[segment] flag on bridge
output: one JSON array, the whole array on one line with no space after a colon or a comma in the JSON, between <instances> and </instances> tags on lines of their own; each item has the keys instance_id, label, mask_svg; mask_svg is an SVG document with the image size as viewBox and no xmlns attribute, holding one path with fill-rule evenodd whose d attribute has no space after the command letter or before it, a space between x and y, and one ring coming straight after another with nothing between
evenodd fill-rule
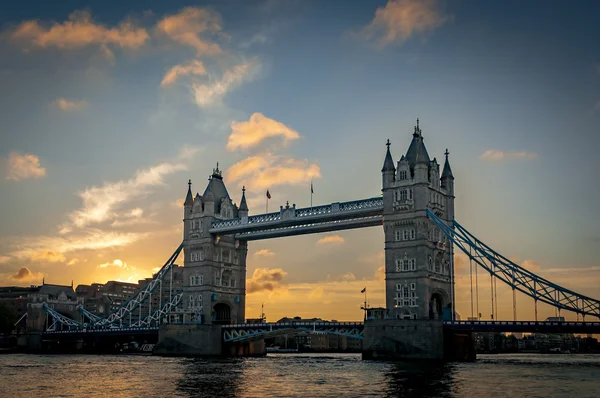
<instances>
[{"instance_id":1,"label":"flag on bridge","mask_svg":"<svg viewBox=\"0 0 600 398\"><path fill-rule=\"evenodd\" d=\"M314 192L313 187L313 183L311 179L311 194L315 193Z\"/></svg>"},{"instance_id":2,"label":"flag on bridge","mask_svg":"<svg viewBox=\"0 0 600 398\"><path fill-rule=\"evenodd\" d=\"M366 291L366 287L362 289L361 292L361 293L365 293Z\"/></svg>"},{"instance_id":3,"label":"flag on bridge","mask_svg":"<svg viewBox=\"0 0 600 398\"><path fill-rule=\"evenodd\" d=\"M271 195L268 189L266 192L266 197L269 199L271 199Z\"/></svg>"}]
</instances>

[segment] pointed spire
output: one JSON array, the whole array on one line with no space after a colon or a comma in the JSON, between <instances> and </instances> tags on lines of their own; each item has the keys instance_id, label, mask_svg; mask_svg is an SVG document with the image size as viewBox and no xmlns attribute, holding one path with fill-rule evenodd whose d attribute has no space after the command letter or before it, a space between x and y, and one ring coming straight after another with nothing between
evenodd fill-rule
<instances>
[{"instance_id":1,"label":"pointed spire","mask_svg":"<svg viewBox=\"0 0 600 398\"><path fill-rule=\"evenodd\" d=\"M395 167L394 164L390 150L390 146L391 144L389 140L389 138L386 143L387 149L383 167L381 172L391 171L395 171Z\"/></svg>"},{"instance_id":2,"label":"pointed spire","mask_svg":"<svg viewBox=\"0 0 600 398\"><path fill-rule=\"evenodd\" d=\"M248 208L245 196L245 186L243 186L242 191L242 196L239 209L241 211L248 211Z\"/></svg>"},{"instance_id":3,"label":"pointed spire","mask_svg":"<svg viewBox=\"0 0 600 398\"><path fill-rule=\"evenodd\" d=\"M192 207L193 205L193 198L191 188L191 178L188 182L188 190L184 204L184 207Z\"/></svg>"},{"instance_id":4,"label":"pointed spire","mask_svg":"<svg viewBox=\"0 0 600 398\"><path fill-rule=\"evenodd\" d=\"M441 177L442 179L447 178L449 178L454 179L449 162L448 158L449 152L447 148L444 154L445 156L445 162L443 170Z\"/></svg>"}]
</instances>

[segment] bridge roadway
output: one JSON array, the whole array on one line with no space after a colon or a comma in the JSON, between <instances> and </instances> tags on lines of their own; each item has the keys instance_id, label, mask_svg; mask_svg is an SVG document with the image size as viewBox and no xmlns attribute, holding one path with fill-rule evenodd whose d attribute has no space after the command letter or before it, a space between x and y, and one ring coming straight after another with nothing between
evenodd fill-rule
<instances>
[{"instance_id":1,"label":"bridge roadway","mask_svg":"<svg viewBox=\"0 0 600 398\"><path fill-rule=\"evenodd\" d=\"M376 197L367 199L345 202L336 202L325 205L305 208L281 207L280 211L252 216L223 220L213 220L209 233L216 235L235 235L236 239L247 240L256 240L287 236L333 231L382 225L383 221L383 197Z\"/></svg>"},{"instance_id":2,"label":"bridge roadway","mask_svg":"<svg viewBox=\"0 0 600 398\"><path fill-rule=\"evenodd\" d=\"M247 341L289 333L296 331L321 332L346 336L352 338L363 339L363 330L364 324L360 322L290 322L286 323L238 324L222 325L223 337L223 342ZM443 321L444 328L449 330L479 332L515 332L552 334L553 333L600 334L600 322L591 322L517 321ZM42 334L46 336L103 335L149 335L158 334L158 327L125 327L123 328L107 328L79 329L56 331L47 331Z\"/></svg>"}]
</instances>

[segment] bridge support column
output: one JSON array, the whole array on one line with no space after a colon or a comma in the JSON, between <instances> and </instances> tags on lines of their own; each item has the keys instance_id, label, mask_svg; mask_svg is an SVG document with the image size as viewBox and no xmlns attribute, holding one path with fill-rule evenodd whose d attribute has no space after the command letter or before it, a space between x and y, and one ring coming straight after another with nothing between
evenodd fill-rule
<instances>
[{"instance_id":1,"label":"bridge support column","mask_svg":"<svg viewBox=\"0 0 600 398\"><path fill-rule=\"evenodd\" d=\"M447 361L454 361L461 362L474 361L476 358L476 353L474 337L472 332L468 331L462 331L444 330L444 359Z\"/></svg>"},{"instance_id":2,"label":"bridge support column","mask_svg":"<svg viewBox=\"0 0 600 398\"><path fill-rule=\"evenodd\" d=\"M171 356L217 356L222 355L222 334L220 325L193 324L167 324L160 326L159 333L158 342L154 349L154 355Z\"/></svg>"},{"instance_id":3,"label":"bridge support column","mask_svg":"<svg viewBox=\"0 0 600 398\"><path fill-rule=\"evenodd\" d=\"M223 353L224 355L233 356L266 356L266 348L265 343L263 339L257 341L243 342L239 342L229 343L224 346Z\"/></svg>"},{"instance_id":4,"label":"bridge support column","mask_svg":"<svg viewBox=\"0 0 600 398\"><path fill-rule=\"evenodd\" d=\"M471 361L475 359L475 350L472 334L468 332L444 330L442 321L436 320L419 320L380 319L376 320L367 320L364 325L364 338L362 355L363 359L390 360L422 360L445 361Z\"/></svg>"}]
</instances>

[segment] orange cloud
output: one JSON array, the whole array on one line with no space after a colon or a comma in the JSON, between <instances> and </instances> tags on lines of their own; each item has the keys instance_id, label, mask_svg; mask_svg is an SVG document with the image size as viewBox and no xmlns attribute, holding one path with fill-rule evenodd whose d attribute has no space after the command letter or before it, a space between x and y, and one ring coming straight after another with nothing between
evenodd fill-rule
<instances>
[{"instance_id":1,"label":"orange cloud","mask_svg":"<svg viewBox=\"0 0 600 398\"><path fill-rule=\"evenodd\" d=\"M267 155L259 155L246 158L230 167L226 173L228 180L235 182L244 179L244 185L254 189L261 190L279 185L292 185L309 182L311 179L320 177L320 167L315 164L311 164L306 160L300 160L291 158L285 159L279 156Z\"/></svg>"},{"instance_id":2,"label":"orange cloud","mask_svg":"<svg viewBox=\"0 0 600 398\"><path fill-rule=\"evenodd\" d=\"M343 243L345 242L344 238L338 235L329 235L318 240L317 243L318 244L337 243Z\"/></svg>"},{"instance_id":3,"label":"orange cloud","mask_svg":"<svg viewBox=\"0 0 600 398\"><path fill-rule=\"evenodd\" d=\"M69 217L73 225L81 228L93 223L100 223L120 216L116 210L125 203L133 199L139 199L141 195L145 195L153 187L163 185L165 176L187 169L187 160L196 152L188 150L181 152L174 162L165 162L149 168L138 170L132 179L113 182L107 182L100 186L93 186L78 194L83 202L82 208L71 213ZM143 209L134 209L132 213L121 214L131 225L131 217L140 217ZM128 224L120 220L114 226ZM67 225L65 233L70 231Z\"/></svg>"},{"instance_id":4,"label":"orange cloud","mask_svg":"<svg viewBox=\"0 0 600 398\"><path fill-rule=\"evenodd\" d=\"M217 55L223 53L223 51L218 44L207 41L200 36L203 34L212 34L221 32L222 28L220 15L208 9L193 7L186 7L176 14L168 16L159 21L156 28L171 39L183 45L190 46L196 50L197 55Z\"/></svg>"},{"instance_id":5,"label":"orange cloud","mask_svg":"<svg viewBox=\"0 0 600 398\"><path fill-rule=\"evenodd\" d=\"M479 157L483 160L492 161L499 161L513 159L533 159L537 157L537 154L531 152L523 151L509 151L491 150L487 150Z\"/></svg>"},{"instance_id":6,"label":"orange cloud","mask_svg":"<svg viewBox=\"0 0 600 398\"><path fill-rule=\"evenodd\" d=\"M37 236L24 238L15 244L19 249L9 254L15 257L21 259L53 261L65 261L63 254L81 250L95 250L128 245L148 235L147 233L121 233L112 231L108 232L96 229L87 228L83 234L66 237L54 237Z\"/></svg>"},{"instance_id":7,"label":"orange cloud","mask_svg":"<svg viewBox=\"0 0 600 398\"><path fill-rule=\"evenodd\" d=\"M35 261L58 262L63 262L66 260L64 255L63 254L59 252L49 251L39 251L41 252L34 253L30 256L30 260Z\"/></svg>"},{"instance_id":8,"label":"orange cloud","mask_svg":"<svg viewBox=\"0 0 600 398\"><path fill-rule=\"evenodd\" d=\"M70 100L63 98L58 98L55 102L56 104L61 110L66 111L70 111L79 110L86 106L87 102L83 100Z\"/></svg>"},{"instance_id":9,"label":"orange cloud","mask_svg":"<svg viewBox=\"0 0 600 398\"><path fill-rule=\"evenodd\" d=\"M7 263L9 260L10 262L10 257L6 256L4 256L0 255L0 264Z\"/></svg>"},{"instance_id":10,"label":"orange cloud","mask_svg":"<svg viewBox=\"0 0 600 398\"><path fill-rule=\"evenodd\" d=\"M42 273L30 271L27 267L22 267L14 274L10 277L11 279L22 282L28 282L40 280L45 276Z\"/></svg>"},{"instance_id":11,"label":"orange cloud","mask_svg":"<svg viewBox=\"0 0 600 398\"><path fill-rule=\"evenodd\" d=\"M149 36L144 28L137 27L130 21L123 22L116 27L111 28L93 22L91 15L88 11L74 11L69 17L67 21L54 24L48 28L43 27L39 22L34 20L26 21L17 26L11 36L11 40L28 43L42 48L55 47L62 49L77 49L92 45L100 45L103 52L111 58L112 54L107 45L110 45L126 49L135 49L144 45Z\"/></svg>"},{"instance_id":12,"label":"orange cloud","mask_svg":"<svg viewBox=\"0 0 600 398\"><path fill-rule=\"evenodd\" d=\"M368 26L364 29L363 33L367 39L373 39L377 41L381 47L394 43L401 44L415 34L430 32L443 25L449 18L440 11L436 0L389 0L385 7L377 9L374 18Z\"/></svg>"},{"instance_id":13,"label":"orange cloud","mask_svg":"<svg viewBox=\"0 0 600 398\"><path fill-rule=\"evenodd\" d=\"M246 286L248 294L251 294L265 291L272 292L283 287L280 283L288 273L279 268L272 269L262 268L257 268L254 272L252 278L247 280Z\"/></svg>"},{"instance_id":14,"label":"orange cloud","mask_svg":"<svg viewBox=\"0 0 600 398\"><path fill-rule=\"evenodd\" d=\"M186 64L177 65L168 70L163 79L161 83L161 87L165 87L174 84L178 78L183 77L189 75L206 75L206 70L203 63L197 60L193 60Z\"/></svg>"},{"instance_id":15,"label":"orange cloud","mask_svg":"<svg viewBox=\"0 0 600 398\"><path fill-rule=\"evenodd\" d=\"M46 175L46 169L41 166L38 156L31 154L22 154L14 151L9 153L6 163L6 170L5 179L10 180L17 181L30 178L39 178Z\"/></svg>"},{"instance_id":16,"label":"orange cloud","mask_svg":"<svg viewBox=\"0 0 600 398\"><path fill-rule=\"evenodd\" d=\"M231 151L241 148L246 149L256 146L266 139L272 137L281 136L285 142L300 138L299 133L282 123L264 116L262 113L253 113L248 121L240 122L232 122L231 126L232 130L228 140L227 149Z\"/></svg>"},{"instance_id":17,"label":"orange cloud","mask_svg":"<svg viewBox=\"0 0 600 398\"><path fill-rule=\"evenodd\" d=\"M256 257L257 256L261 256L268 257L275 256L275 254L273 251L266 249L262 249L255 252Z\"/></svg>"},{"instance_id":18,"label":"orange cloud","mask_svg":"<svg viewBox=\"0 0 600 398\"><path fill-rule=\"evenodd\" d=\"M240 86L245 80L250 80L258 69L259 65L257 57L247 62L234 66L229 69L225 70L221 79L215 79L208 84L204 84L193 82L192 87L196 104L200 107L205 107L220 102L223 97L234 88Z\"/></svg>"},{"instance_id":19,"label":"orange cloud","mask_svg":"<svg viewBox=\"0 0 600 398\"><path fill-rule=\"evenodd\" d=\"M135 269L135 267L129 266L128 267L127 263L119 259L115 259L114 261L101 264L98 265L99 268L115 267L125 269Z\"/></svg>"},{"instance_id":20,"label":"orange cloud","mask_svg":"<svg viewBox=\"0 0 600 398\"><path fill-rule=\"evenodd\" d=\"M540 271L541 269L541 265L535 261L533 260L525 260L524 262L520 264L521 266L522 267L532 272Z\"/></svg>"}]
</instances>

